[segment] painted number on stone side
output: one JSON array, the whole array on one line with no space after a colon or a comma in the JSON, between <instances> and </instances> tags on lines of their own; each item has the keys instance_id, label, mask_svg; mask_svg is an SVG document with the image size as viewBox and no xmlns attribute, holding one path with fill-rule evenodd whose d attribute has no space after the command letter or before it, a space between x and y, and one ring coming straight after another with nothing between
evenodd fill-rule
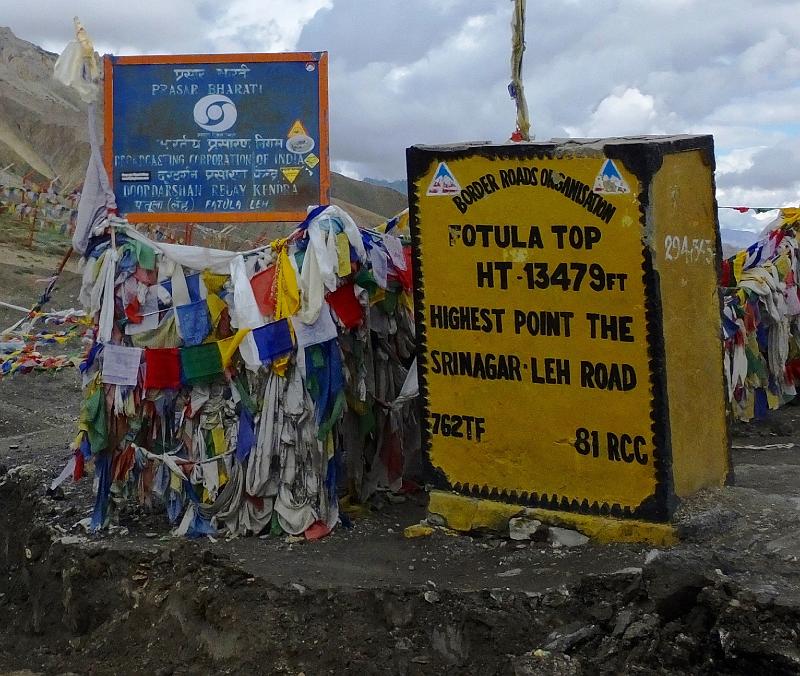
<instances>
[{"instance_id":1,"label":"painted number on stone side","mask_svg":"<svg viewBox=\"0 0 800 676\"><path fill-rule=\"evenodd\" d=\"M714 262L714 246L711 240L707 239L691 239L687 236L667 235L664 242L665 248L665 257L667 261L678 261L682 260L687 263L694 263L700 261L710 264Z\"/></svg>"}]
</instances>

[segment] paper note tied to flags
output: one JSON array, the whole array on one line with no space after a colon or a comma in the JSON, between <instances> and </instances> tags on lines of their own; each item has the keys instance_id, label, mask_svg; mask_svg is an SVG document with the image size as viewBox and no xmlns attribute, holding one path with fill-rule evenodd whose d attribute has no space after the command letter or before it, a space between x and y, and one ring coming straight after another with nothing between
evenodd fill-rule
<instances>
[{"instance_id":1,"label":"paper note tied to flags","mask_svg":"<svg viewBox=\"0 0 800 676\"><path fill-rule=\"evenodd\" d=\"M108 384L128 386L136 386L137 382L142 353L142 348L105 344L103 351L103 364L102 379L104 383Z\"/></svg>"}]
</instances>

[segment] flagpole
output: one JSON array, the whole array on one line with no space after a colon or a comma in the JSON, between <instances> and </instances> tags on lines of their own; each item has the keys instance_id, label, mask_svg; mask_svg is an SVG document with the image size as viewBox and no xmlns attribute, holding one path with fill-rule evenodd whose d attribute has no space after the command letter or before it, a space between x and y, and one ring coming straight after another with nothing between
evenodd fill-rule
<instances>
[{"instance_id":1,"label":"flagpole","mask_svg":"<svg viewBox=\"0 0 800 676\"><path fill-rule=\"evenodd\" d=\"M509 93L516 103L516 130L512 137L513 141L530 141L531 137L527 103L525 97L522 76L522 64L525 47L525 16L526 0L514 0L515 7L513 12L512 23L511 83L509 85Z\"/></svg>"}]
</instances>

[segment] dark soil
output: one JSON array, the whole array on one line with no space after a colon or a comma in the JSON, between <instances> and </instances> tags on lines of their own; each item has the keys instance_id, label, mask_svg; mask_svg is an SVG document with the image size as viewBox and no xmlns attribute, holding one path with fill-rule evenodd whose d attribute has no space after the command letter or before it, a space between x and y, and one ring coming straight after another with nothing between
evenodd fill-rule
<instances>
[{"instance_id":1,"label":"dark soil","mask_svg":"<svg viewBox=\"0 0 800 676\"><path fill-rule=\"evenodd\" d=\"M0 583L0 601L6 621L0 628L0 667L44 672L196 674L229 673L563 674L596 673L799 673L800 600L796 594L757 592L738 583L732 571L690 550L652 553L644 564L608 574L586 575L570 584L533 592L490 587L481 590L445 589L432 582L410 586L388 579L383 586L274 584L203 543L180 540L126 543L112 538L91 540L74 535L55 537L42 491L42 473L28 465L13 470L0 481L0 561L7 574Z\"/></svg>"},{"instance_id":2,"label":"dark soil","mask_svg":"<svg viewBox=\"0 0 800 676\"><path fill-rule=\"evenodd\" d=\"M405 674L681 674L800 673L800 510L800 446L794 446L800 424L800 407L787 407L763 422L734 427L735 486L703 492L683 505L677 519L683 540L669 551L634 545L557 547L543 542L517 542L483 533L457 537L440 529L427 538L406 539L402 530L425 516L426 494L382 497L353 515L354 527L313 543L284 538L191 541L172 537L164 516L130 503L110 533L89 536L79 524L92 508L91 479L47 495L47 486L66 461L80 401L79 375L73 370L0 379L0 611L0 672L122 674L273 673L277 674L376 673ZM9 301L25 305L49 261L23 269L0 268L0 285ZM68 293L53 300L56 308L75 306ZM63 286L75 293L77 277L67 275ZM14 314L0 312L6 326Z\"/></svg>"}]
</instances>

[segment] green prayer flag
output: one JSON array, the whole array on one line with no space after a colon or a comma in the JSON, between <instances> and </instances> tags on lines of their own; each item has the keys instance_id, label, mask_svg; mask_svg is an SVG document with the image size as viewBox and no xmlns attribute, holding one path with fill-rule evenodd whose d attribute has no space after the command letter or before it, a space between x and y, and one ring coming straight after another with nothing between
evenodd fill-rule
<instances>
[{"instance_id":1,"label":"green prayer flag","mask_svg":"<svg viewBox=\"0 0 800 676\"><path fill-rule=\"evenodd\" d=\"M135 245L136 249L137 260L140 267L147 270L154 270L156 267L156 254L154 249L144 243L136 241Z\"/></svg>"},{"instance_id":2,"label":"green prayer flag","mask_svg":"<svg viewBox=\"0 0 800 676\"><path fill-rule=\"evenodd\" d=\"M372 272L363 266L357 274L354 279L355 284L367 290L369 296L373 298L379 287Z\"/></svg>"},{"instance_id":3,"label":"green prayer flag","mask_svg":"<svg viewBox=\"0 0 800 676\"><path fill-rule=\"evenodd\" d=\"M182 373L182 378L185 383L191 385L202 384L212 381L223 372L222 358L217 343L210 343L189 347L181 348L180 352Z\"/></svg>"},{"instance_id":4,"label":"green prayer flag","mask_svg":"<svg viewBox=\"0 0 800 676\"><path fill-rule=\"evenodd\" d=\"M98 387L93 394L84 400L84 405L83 416L88 428L88 437L92 453L97 454L105 450L108 444L108 433L104 392L104 388Z\"/></svg>"}]
</instances>

